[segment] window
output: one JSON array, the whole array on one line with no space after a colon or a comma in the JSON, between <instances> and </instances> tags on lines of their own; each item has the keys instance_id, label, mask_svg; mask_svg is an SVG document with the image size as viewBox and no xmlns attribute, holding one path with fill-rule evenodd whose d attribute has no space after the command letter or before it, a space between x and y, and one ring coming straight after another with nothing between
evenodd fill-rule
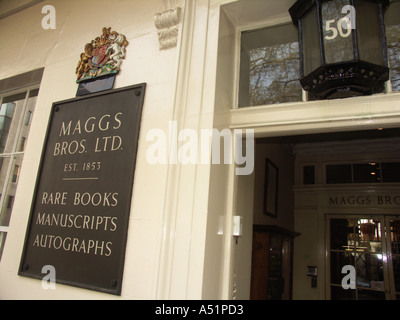
<instances>
[{"instance_id":1,"label":"window","mask_svg":"<svg viewBox=\"0 0 400 320\"><path fill-rule=\"evenodd\" d=\"M38 91L37 86L24 91L13 94L8 94L0 95L0 191L0 259L2 254L5 243L12 211L21 167L23 160L25 146L31 123L31 118L34 112Z\"/></svg>"},{"instance_id":2,"label":"window","mask_svg":"<svg viewBox=\"0 0 400 320\"><path fill-rule=\"evenodd\" d=\"M385 182L400 182L400 163L382 163L382 180Z\"/></svg>"},{"instance_id":3,"label":"window","mask_svg":"<svg viewBox=\"0 0 400 320\"><path fill-rule=\"evenodd\" d=\"M400 270L399 266L400 256L399 246L400 242L400 221L398 216L364 216L344 217L336 216L330 218L329 235L330 243L327 263L330 270L328 276L330 280L329 286L332 300L382 300L387 299L400 300ZM341 271L345 265L348 271L353 266L354 274L348 273L347 284L351 284L355 289L344 289L342 284L345 274Z\"/></svg>"},{"instance_id":4,"label":"window","mask_svg":"<svg viewBox=\"0 0 400 320\"><path fill-rule=\"evenodd\" d=\"M342 164L338 165L327 165L326 170L326 183L328 184L332 184L351 183L352 181L352 166L349 164Z\"/></svg>"},{"instance_id":5,"label":"window","mask_svg":"<svg viewBox=\"0 0 400 320\"><path fill-rule=\"evenodd\" d=\"M28 111L27 114L25 122L25 126L29 126L31 117L32 115L32 111Z\"/></svg>"},{"instance_id":6,"label":"window","mask_svg":"<svg viewBox=\"0 0 400 320\"><path fill-rule=\"evenodd\" d=\"M0 262L1 260L3 249L5 242L7 234L7 232L3 232L1 226L0 229Z\"/></svg>"},{"instance_id":7,"label":"window","mask_svg":"<svg viewBox=\"0 0 400 320\"><path fill-rule=\"evenodd\" d=\"M396 92L400 92L400 14L399 16L400 8L400 1L397 0L391 3L387 11L385 16L386 32L388 52L388 61L390 69L390 74L392 87L392 91Z\"/></svg>"},{"instance_id":8,"label":"window","mask_svg":"<svg viewBox=\"0 0 400 320\"><path fill-rule=\"evenodd\" d=\"M382 225L381 220L375 219L359 218L351 218L345 219L337 218L330 220L330 276L331 300L385 300L385 286L388 286L389 280L384 272L383 252ZM342 286L342 280L344 276L341 272L344 266L350 266L354 268L355 272L355 278L350 281L355 286L356 290L345 290Z\"/></svg>"},{"instance_id":9,"label":"window","mask_svg":"<svg viewBox=\"0 0 400 320\"><path fill-rule=\"evenodd\" d=\"M376 163L366 163L362 164L354 164L353 167L353 171L354 183L377 183L381 181L380 169L380 165Z\"/></svg>"},{"instance_id":10,"label":"window","mask_svg":"<svg viewBox=\"0 0 400 320\"><path fill-rule=\"evenodd\" d=\"M26 138L27 137L22 137L21 139L20 148L18 150L19 152L23 152L25 150Z\"/></svg>"},{"instance_id":11,"label":"window","mask_svg":"<svg viewBox=\"0 0 400 320\"><path fill-rule=\"evenodd\" d=\"M12 180L13 183L17 183L19 175L19 172L20 166L16 164L14 167L14 170Z\"/></svg>"},{"instance_id":12,"label":"window","mask_svg":"<svg viewBox=\"0 0 400 320\"><path fill-rule=\"evenodd\" d=\"M299 54L298 33L296 27L292 23L288 24L255 30L242 32L241 45L240 91L239 96L239 107L244 107L289 102L302 101L302 88L300 82L300 71Z\"/></svg>"},{"instance_id":13,"label":"window","mask_svg":"<svg viewBox=\"0 0 400 320\"><path fill-rule=\"evenodd\" d=\"M326 165L326 184L331 184L363 183L396 183L400 182L400 162L371 162L367 163L344 164L332 165Z\"/></svg>"},{"instance_id":14,"label":"window","mask_svg":"<svg viewBox=\"0 0 400 320\"><path fill-rule=\"evenodd\" d=\"M310 185L315 184L315 166L304 166L303 169L303 184L306 185Z\"/></svg>"}]
</instances>

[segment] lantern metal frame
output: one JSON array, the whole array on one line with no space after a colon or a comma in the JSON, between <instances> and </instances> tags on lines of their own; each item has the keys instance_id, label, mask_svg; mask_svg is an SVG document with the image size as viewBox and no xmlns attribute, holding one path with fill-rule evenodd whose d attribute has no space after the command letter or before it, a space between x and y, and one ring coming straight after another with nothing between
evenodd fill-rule
<instances>
[{"instance_id":1,"label":"lantern metal frame","mask_svg":"<svg viewBox=\"0 0 400 320\"><path fill-rule=\"evenodd\" d=\"M361 0L377 4L380 29L379 31L383 48L376 48L383 51L384 65L379 65L361 60L360 58L359 40L356 32L352 32L352 38L354 59L350 61L346 61L330 64L326 63L326 55L323 31L322 4L334 0L298 0L289 10L293 22L298 28L299 32L300 64L301 79L300 81L304 89L320 99L331 99L373 94L382 91L385 82L389 80L389 73L387 53L386 36L384 21L384 10L389 6L389 0ZM321 66L304 76L304 63L303 18L316 7L318 22L318 33L320 49ZM355 0L349 0L350 5L355 6Z\"/></svg>"}]
</instances>

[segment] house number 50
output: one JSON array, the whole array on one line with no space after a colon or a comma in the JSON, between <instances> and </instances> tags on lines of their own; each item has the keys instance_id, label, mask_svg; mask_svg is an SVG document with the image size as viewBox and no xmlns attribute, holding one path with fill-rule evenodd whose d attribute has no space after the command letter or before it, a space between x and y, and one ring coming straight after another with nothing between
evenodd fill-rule
<instances>
[{"instance_id":1,"label":"house number 50","mask_svg":"<svg viewBox=\"0 0 400 320\"><path fill-rule=\"evenodd\" d=\"M325 36L325 40L331 40L336 39L339 34L342 38L346 38L350 36L352 32L352 29L356 29L356 12L354 7L350 5L343 6L342 13L348 13L348 15L340 19L339 19L336 24L336 20L326 20L325 32L331 32L331 34Z\"/></svg>"}]
</instances>

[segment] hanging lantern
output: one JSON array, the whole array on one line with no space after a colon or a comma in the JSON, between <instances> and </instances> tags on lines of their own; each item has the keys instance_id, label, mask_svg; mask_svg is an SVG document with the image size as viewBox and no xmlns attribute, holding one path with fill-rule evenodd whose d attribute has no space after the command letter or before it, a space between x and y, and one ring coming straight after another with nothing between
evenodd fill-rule
<instances>
[{"instance_id":1,"label":"hanging lantern","mask_svg":"<svg viewBox=\"0 0 400 320\"><path fill-rule=\"evenodd\" d=\"M299 32L300 53L302 77L301 82L304 89L312 93L320 99L330 99L373 94L382 91L384 84L389 78L384 20L384 10L389 4L389 0L299 0L289 9L293 22L298 26Z\"/></svg>"}]
</instances>

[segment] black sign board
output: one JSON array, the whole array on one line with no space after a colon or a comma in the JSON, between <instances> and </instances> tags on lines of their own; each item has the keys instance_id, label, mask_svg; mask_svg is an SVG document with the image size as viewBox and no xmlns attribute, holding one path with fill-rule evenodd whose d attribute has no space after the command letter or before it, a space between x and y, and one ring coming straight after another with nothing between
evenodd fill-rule
<instances>
[{"instance_id":1,"label":"black sign board","mask_svg":"<svg viewBox=\"0 0 400 320\"><path fill-rule=\"evenodd\" d=\"M121 294L124 261L135 166L145 88L145 84L125 88L78 98L53 104L52 112L37 182L20 268L19 275L43 279L42 268L46 266L53 266L56 272L56 282L117 295Z\"/></svg>"},{"instance_id":2,"label":"black sign board","mask_svg":"<svg viewBox=\"0 0 400 320\"><path fill-rule=\"evenodd\" d=\"M103 78L94 79L79 83L79 84L76 96L82 96L112 89L115 81L116 75L110 75L112 76L101 77Z\"/></svg>"}]
</instances>

